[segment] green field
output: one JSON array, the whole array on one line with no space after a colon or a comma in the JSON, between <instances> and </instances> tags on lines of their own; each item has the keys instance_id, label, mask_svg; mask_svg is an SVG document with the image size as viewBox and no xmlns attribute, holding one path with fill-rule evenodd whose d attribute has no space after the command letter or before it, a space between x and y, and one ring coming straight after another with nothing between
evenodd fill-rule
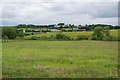
<instances>
[{"instance_id":1,"label":"green field","mask_svg":"<svg viewBox=\"0 0 120 80\"><path fill-rule=\"evenodd\" d=\"M78 37L76 36L82 35L89 36L89 38L91 38L93 33L93 31L89 31L85 32L64 32L62 33L70 37L71 38L76 39ZM50 37L52 35L54 36L59 33L40 33L42 34L38 34L27 36L24 37L26 38L30 38L32 36L38 36L36 37L45 36ZM112 36L116 38L117 41L118 35L118 30L110 30L111 37Z\"/></svg>"},{"instance_id":2,"label":"green field","mask_svg":"<svg viewBox=\"0 0 120 80\"><path fill-rule=\"evenodd\" d=\"M112 42L106 41L61 41L44 41L26 40L22 40L24 41L8 42L3 42L3 78L67 78L65 77L70 78L117 78L118 76L117 72L118 58L118 42L110 41Z\"/></svg>"}]
</instances>

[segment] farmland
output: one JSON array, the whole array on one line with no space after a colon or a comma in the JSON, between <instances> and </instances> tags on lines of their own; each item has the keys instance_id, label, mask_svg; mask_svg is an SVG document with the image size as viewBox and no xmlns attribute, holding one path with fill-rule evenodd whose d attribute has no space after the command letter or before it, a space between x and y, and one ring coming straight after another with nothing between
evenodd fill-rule
<instances>
[{"instance_id":1,"label":"farmland","mask_svg":"<svg viewBox=\"0 0 120 80\"><path fill-rule=\"evenodd\" d=\"M118 58L118 42L114 41L92 41L88 40L78 41L49 41L29 40L20 40L22 41L18 41L12 42L14 41L8 42L3 42L3 53L2 51L3 59L3 74L3 78L67 78L65 77L70 78L117 78L118 76L117 72ZM45 33L44 35L48 34L52 34L50 33ZM72 33L67 33L70 34ZM40 34L35 34L38 35Z\"/></svg>"},{"instance_id":2,"label":"farmland","mask_svg":"<svg viewBox=\"0 0 120 80\"><path fill-rule=\"evenodd\" d=\"M107 2L101 0L98 2L97 0L91 1L86 0L82 1L76 0L66 0L68 1L62 0L59 1L55 0L46 0L48 1L42 0L0 0L0 6L1 15L0 22L1 20L0 29L0 78L4 80L30 79L51 80L53 79L58 80L82 80L91 79L95 80L100 78L100 80L113 79L117 80L119 77L120 60L118 59L119 55L119 48L120 36L117 34L120 30L120 26L118 22L119 6L118 2L114 2L109 0Z\"/></svg>"},{"instance_id":3,"label":"farmland","mask_svg":"<svg viewBox=\"0 0 120 80\"><path fill-rule=\"evenodd\" d=\"M86 31L84 32L64 32L62 33L70 37L71 38L73 38L74 40L78 37L76 36L82 35L90 37L88 38L91 39L93 32L94 31ZM38 36L36 37L45 36L50 37L51 35L54 36L59 33L38 33L40 34L28 35L30 36L25 36L25 38L29 38L28 39L33 36ZM110 35L113 36L117 41L119 37L118 36L118 31L120 30L110 30Z\"/></svg>"}]
</instances>

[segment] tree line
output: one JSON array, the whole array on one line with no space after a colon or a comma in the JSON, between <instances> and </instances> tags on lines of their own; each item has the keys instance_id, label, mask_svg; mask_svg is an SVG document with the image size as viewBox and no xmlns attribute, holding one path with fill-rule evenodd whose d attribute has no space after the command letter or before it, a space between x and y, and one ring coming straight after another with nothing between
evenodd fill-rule
<instances>
[{"instance_id":1,"label":"tree line","mask_svg":"<svg viewBox=\"0 0 120 80\"><path fill-rule=\"evenodd\" d=\"M58 28L74 28L78 27L80 29L86 29L86 31L91 30L92 30L96 27L100 27L98 26L105 27L106 26L110 28L111 29L120 29L120 26L115 26L103 24L95 24L89 25L87 24L83 26L84 25L80 25L76 26L73 24L64 25L66 24L64 23L58 23L57 25L61 26ZM29 25L25 24L19 24L16 26L14 27L21 28L55 28L56 24L46 25L39 25L27 24ZM65 25L64 27L62 26Z\"/></svg>"}]
</instances>

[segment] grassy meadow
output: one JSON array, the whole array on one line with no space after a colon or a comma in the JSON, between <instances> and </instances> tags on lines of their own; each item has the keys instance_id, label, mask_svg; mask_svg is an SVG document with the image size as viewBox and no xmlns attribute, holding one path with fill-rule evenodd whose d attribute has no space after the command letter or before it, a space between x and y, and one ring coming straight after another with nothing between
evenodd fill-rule
<instances>
[{"instance_id":1,"label":"grassy meadow","mask_svg":"<svg viewBox=\"0 0 120 80\"><path fill-rule=\"evenodd\" d=\"M16 42L11 41L7 42L3 42L3 53L2 51L3 59L3 72L2 74L3 78L67 78L65 77L70 78L117 78L118 76L117 72L118 58L118 42L114 41L89 41L91 40L85 41L48 41L30 40L23 40L19 41L14 41Z\"/></svg>"},{"instance_id":2,"label":"grassy meadow","mask_svg":"<svg viewBox=\"0 0 120 80\"><path fill-rule=\"evenodd\" d=\"M90 37L88 38L91 39L93 32L94 31L88 31L86 32L63 32L63 34L64 34L71 38L75 40L77 37L77 36L82 35ZM40 33L42 34L38 33L40 34L28 35L30 36L25 36L25 38L29 38L33 36L38 36L36 37L45 36L50 37L52 35L53 36L57 36L55 35L59 33ZM113 36L117 41L118 35L118 31L120 30L110 30L110 35Z\"/></svg>"}]
</instances>

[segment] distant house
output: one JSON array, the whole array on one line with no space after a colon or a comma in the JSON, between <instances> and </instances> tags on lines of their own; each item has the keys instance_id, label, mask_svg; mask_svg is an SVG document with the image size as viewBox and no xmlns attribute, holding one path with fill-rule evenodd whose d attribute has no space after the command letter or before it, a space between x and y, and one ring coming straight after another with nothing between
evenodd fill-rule
<instances>
[{"instance_id":1,"label":"distant house","mask_svg":"<svg viewBox=\"0 0 120 80\"><path fill-rule=\"evenodd\" d=\"M73 28L73 30L78 30L78 28Z\"/></svg>"},{"instance_id":2,"label":"distant house","mask_svg":"<svg viewBox=\"0 0 120 80\"><path fill-rule=\"evenodd\" d=\"M85 29L73 28L74 33L75 32L80 31L78 32L83 32L87 30Z\"/></svg>"},{"instance_id":3,"label":"distant house","mask_svg":"<svg viewBox=\"0 0 120 80\"><path fill-rule=\"evenodd\" d=\"M38 32L42 30L39 29L34 29L34 31Z\"/></svg>"}]
</instances>

